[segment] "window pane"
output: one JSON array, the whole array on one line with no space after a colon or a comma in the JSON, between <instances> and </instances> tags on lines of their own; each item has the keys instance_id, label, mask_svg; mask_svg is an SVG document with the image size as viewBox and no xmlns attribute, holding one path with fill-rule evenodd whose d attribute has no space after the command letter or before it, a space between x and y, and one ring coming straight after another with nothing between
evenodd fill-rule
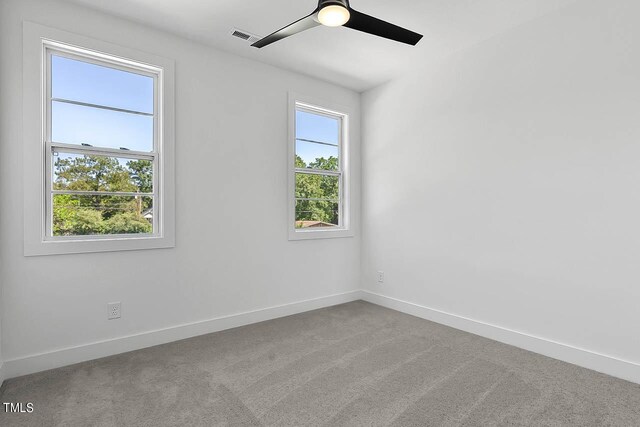
<instances>
[{"instance_id":1,"label":"window pane","mask_svg":"<svg viewBox=\"0 0 640 427\"><path fill-rule=\"evenodd\" d=\"M149 152L153 150L153 117L128 113L119 112L58 102L52 102L52 140L56 142L81 145L83 143L98 147L113 148L126 148L131 150Z\"/></svg>"},{"instance_id":2,"label":"window pane","mask_svg":"<svg viewBox=\"0 0 640 427\"><path fill-rule=\"evenodd\" d=\"M338 145L339 141L340 124L340 120L337 118L328 117L324 115L310 113L305 111L296 110L296 138L328 143Z\"/></svg>"},{"instance_id":3,"label":"window pane","mask_svg":"<svg viewBox=\"0 0 640 427\"><path fill-rule=\"evenodd\" d=\"M153 234L153 198L149 196L96 196L59 194L53 196L53 236L101 235L116 234Z\"/></svg>"},{"instance_id":4,"label":"window pane","mask_svg":"<svg viewBox=\"0 0 640 427\"><path fill-rule=\"evenodd\" d=\"M296 200L296 220L295 227L299 229L304 228L318 228L335 227L339 225L339 206L338 202L324 201Z\"/></svg>"},{"instance_id":5,"label":"window pane","mask_svg":"<svg viewBox=\"0 0 640 427\"><path fill-rule=\"evenodd\" d=\"M153 113L154 93L154 78L103 66L96 65L78 60L52 55L51 64L51 71L52 97L81 102L148 113Z\"/></svg>"},{"instance_id":6,"label":"window pane","mask_svg":"<svg viewBox=\"0 0 640 427\"><path fill-rule=\"evenodd\" d=\"M337 201L339 198L339 177L335 176L300 173L296 173L296 188L295 197L298 199L320 199Z\"/></svg>"},{"instance_id":7,"label":"window pane","mask_svg":"<svg viewBox=\"0 0 640 427\"><path fill-rule=\"evenodd\" d=\"M53 158L53 177L52 181L54 190L91 191L127 192L153 193L153 162L149 160L141 160L101 156L64 153L56 153Z\"/></svg>"},{"instance_id":8,"label":"window pane","mask_svg":"<svg viewBox=\"0 0 640 427\"><path fill-rule=\"evenodd\" d=\"M337 146L332 146L297 140L296 143L296 167L301 168L307 168L327 170L338 170L339 166L339 150Z\"/></svg>"}]
</instances>

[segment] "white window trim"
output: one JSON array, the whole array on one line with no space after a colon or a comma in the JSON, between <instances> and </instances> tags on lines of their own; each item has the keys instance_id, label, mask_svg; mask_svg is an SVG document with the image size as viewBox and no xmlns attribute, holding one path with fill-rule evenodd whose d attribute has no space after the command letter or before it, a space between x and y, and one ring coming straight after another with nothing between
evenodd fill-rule
<instances>
[{"instance_id":1,"label":"white window trim","mask_svg":"<svg viewBox=\"0 0 640 427\"><path fill-rule=\"evenodd\" d=\"M166 248L175 247L174 120L174 62L168 59L79 35L29 22L23 22L23 79L24 213L24 255L28 256ZM47 47L71 51L77 46L79 52L90 51L94 56L116 57L131 65L142 64L147 70L158 74L156 94L161 100L154 100L158 106L156 127L157 139L154 154L159 161L154 164L154 185L157 185L158 223L154 225L154 235L127 235L81 236L70 238L51 238L48 233L46 216L48 212L47 202L50 167L50 141L46 141L48 121L45 88ZM126 157L131 153L123 152L119 156Z\"/></svg>"},{"instance_id":2,"label":"white window trim","mask_svg":"<svg viewBox=\"0 0 640 427\"><path fill-rule=\"evenodd\" d=\"M349 108L327 101L290 92L288 106L289 114L288 129L288 240L299 240L354 237L351 213L352 200L350 165L351 152L349 119L352 114ZM316 229L295 229L295 208L296 204L295 195L295 184L296 170L295 166L296 144L296 110L299 105L319 113L324 112L333 116L342 116L342 122L339 148L340 166L342 171L340 187L340 223L338 228Z\"/></svg>"}]
</instances>

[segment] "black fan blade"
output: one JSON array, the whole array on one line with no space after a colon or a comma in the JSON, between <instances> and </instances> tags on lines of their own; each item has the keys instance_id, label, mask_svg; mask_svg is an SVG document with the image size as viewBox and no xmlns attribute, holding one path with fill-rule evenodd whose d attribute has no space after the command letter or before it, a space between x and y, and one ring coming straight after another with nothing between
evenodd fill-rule
<instances>
[{"instance_id":1,"label":"black fan blade","mask_svg":"<svg viewBox=\"0 0 640 427\"><path fill-rule=\"evenodd\" d=\"M379 19L354 10L350 8L350 20L343 26L356 30L415 46L421 39L422 35Z\"/></svg>"},{"instance_id":2,"label":"black fan blade","mask_svg":"<svg viewBox=\"0 0 640 427\"><path fill-rule=\"evenodd\" d=\"M307 16L253 43L251 46L261 48L280 40L290 36L320 25L314 18L317 12L315 11Z\"/></svg>"}]
</instances>

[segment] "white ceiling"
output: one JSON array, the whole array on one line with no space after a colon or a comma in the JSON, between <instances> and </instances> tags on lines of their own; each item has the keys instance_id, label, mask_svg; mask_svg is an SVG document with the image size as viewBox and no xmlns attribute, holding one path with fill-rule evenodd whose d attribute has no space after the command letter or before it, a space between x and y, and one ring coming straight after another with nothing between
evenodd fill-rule
<instances>
[{"instance_id":1,"label":"white ceiling","mask_svg":"<svg viewBox=\"0 0 640 427\"><path fill-rule=\"evenodd\" d=\"M423 40L415 47L405 45L344 28L317 27L261 49L252 48L248 43L230 36L233 27L264 36L310 13L318 5L316 0L69 0L160 29L246 57L323 79L359 91L363 91L389 80L406 69L424 61L442 57L486 39L577 0L351 0L352 7L365 13L424 34Z\"/></svg>"}]
</instances>

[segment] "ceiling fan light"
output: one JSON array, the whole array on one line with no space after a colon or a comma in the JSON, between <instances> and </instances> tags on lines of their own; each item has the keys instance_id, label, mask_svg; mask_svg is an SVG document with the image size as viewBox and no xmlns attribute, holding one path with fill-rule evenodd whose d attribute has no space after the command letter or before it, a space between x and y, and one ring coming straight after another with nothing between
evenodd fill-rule
<instances>
[{"instance_id":1,"label":"ceiling fan light","mask_svg":"<svg viewBox=\"0 0 640 427\"><path fill-rule=\"evenodd\" d=\"M342 6L338 5L328 5L321 9L318 14L318 21L323 25L331 27L336 27L341 26L345 24L349 21L350 17L350 13L348 9Z\"/></svg>"}]
</instances>

